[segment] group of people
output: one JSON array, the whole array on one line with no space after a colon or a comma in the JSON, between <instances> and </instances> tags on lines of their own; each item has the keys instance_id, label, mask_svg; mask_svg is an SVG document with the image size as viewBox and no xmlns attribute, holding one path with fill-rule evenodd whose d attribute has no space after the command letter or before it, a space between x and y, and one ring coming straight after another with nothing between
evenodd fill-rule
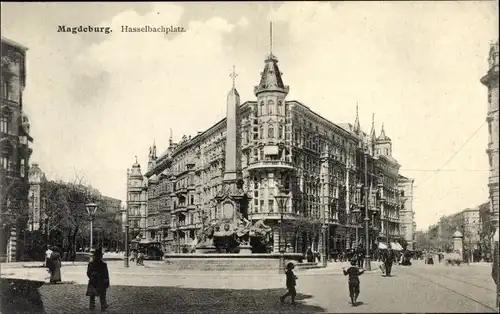
<instances>
[{"instance_id":1,"label":"group of people","mask_svg":"<svg viewBox=\"0 0 500 314\"><path fill-rule=\"evenodd\" d=\"M144 264L145 252L144 252L140 250L133 250L131 255L130 261L135 261L137 266L144 266Z\"/></svg>"},{"instance_id":2,"label":"group of people","mask_svg":"<svg viewBox=\"0 0 500 314\"><path fill-rule=\"evenodd\" d=\"M89 279L87 287L86 296L90 297L90 302L89 306L91 310L95 309L96 297L99 297L100 301L101 309L105 310L108 306L106 299L106 292L110 285L109 278L109 274L107 265L103 260L103 252L100 247L93 252L87 268L87 276ZM55 284L61 282L61 257L59 247L48 245L45 254L45 267L47 267L50 275L49 282Z\"/></svg>"}]
</instances>

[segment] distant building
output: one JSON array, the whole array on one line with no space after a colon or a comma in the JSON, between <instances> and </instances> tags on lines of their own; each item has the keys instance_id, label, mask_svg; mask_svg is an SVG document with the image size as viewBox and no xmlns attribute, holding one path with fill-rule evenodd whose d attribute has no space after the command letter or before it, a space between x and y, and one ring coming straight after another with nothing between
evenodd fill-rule
<instances>
[{"instance_id":1,"label":"distant building","mask_svg":"<svg viewBox=\"0 0 500 314\"><path fill-rule=\"evenodd\" d=\"M39 167L38 163L33 163L28 172L29 184L30 185L28 197L29 197L29 209L28 230L33 231L38 230L42 227L43 214L44 214L41 210L42 206L41 199L41 185L47 181L44 173Z\"/></svg>"},{"instance_id":2,"label":"distant building","mask_svg":"<svg viewBox=\"0 0 500 314\"><path fill-rule=\"evenodd\" d=\"M399 211L399 222L401 230L401 235L405 240L408 244L408 249L413 251L413 244L415 240L415 214L413 206L413 197L414 179L412 179L399 175L399 188L401 192L401 207Z\"/></svg>"},{"instance_id":3,"label":"distant building","mask_svg":"<svg viewBox=\"0 0 500 314\"><path fill-rule=\"evenodd\" d=\"M465 247L470 247L476 249L478 248L481 241L481 235L483 222L480 216L480 206L472 208L466 209L451 215L441 217L438 223L432 226L429 230L435 231L435 238L434 234L430 237L435 239L438 246L444 249L447 246L451 245L452 241L452 236L455 231L460 231L463 236L464 244Z\"/></svg>"},{"instance_id":4,"label":"distant building","mask_svg":"<svg viewBox=\"0 0 500 314\"><path fill-rule=\"evenodd\" d=\"M472 248L478 248L478 244L480 243L480 235L481 223L480 219L479 206L474 208L464 210L460 213L461 217L459 218L463 225L459 229L462 233L464 237L464 246Z\"/></svg>"},{"instance_id":5,"label":"distant building","mask_svg":"<svg viewBox=\"0 0 500 314\"><path fill-rule=\"evenodd\" d=\"M17 233L24 229L27 221L28 195L28 171L29 159L32 153L31 144L33 140L30 134L30 123L23 109L23 93L26 83L26 56L27 48L11 40L1 37L1 50L0 103L0 205L0 260L4 260L7 249L7 240L17 228ZM16 249L13 244L18 242L13 236L10 242L8 261L14 261L17 256Z\"/></svg>"},{"instance_id":6,"label":"distant building","mask_svg":"<svg viewBox=\"0 0 500 314\"><path fill-rule=\"evenodd\" d=\"M146 237L146 223L147 209L146 204L147 198L145 182L145 179L142 174L140 165L137 161L133 164L131 169L127 169L127 191L126 210L123 214L123 221L124 225L127 224L127 218L128 220L128 224L130 228L130 234L133 239L137 236Z\"/></svg>"},{"instance_id":7,"label":"distant building","mask_svg":"<svg viewBox=\"0 0 500 314\"><path fill-rule=\"evenodd\" d=\"M488 124L488 132L489 136L487 152L489 160L489 166L490 170L488 183L489 189L491 208L492 221L495 227L499 227L499 135L499 48L498 41L491 44L489 53L488 64L489 66L487 74L481 78L481 83L487 87L488 91L488 107L486 120Z\"/></svg>"}]
</instances>

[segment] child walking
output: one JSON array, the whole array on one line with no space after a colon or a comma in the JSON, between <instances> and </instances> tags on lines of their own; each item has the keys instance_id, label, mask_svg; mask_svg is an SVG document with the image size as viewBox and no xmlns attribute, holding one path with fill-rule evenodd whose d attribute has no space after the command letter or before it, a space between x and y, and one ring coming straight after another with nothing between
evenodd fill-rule
<instances>
[{"instance_id":1,"label":"child walking","mask_svg":"<svg viewBox=\"0 0 500 314\"><path fill-rule=\"evenodd\" d=\"M359 276L363 274L364 270L357 267L356 264L356 260L352 259L354 260L351 260L351 266L347 269L343 268L343 271L344 275L348 275L349 277L348 281L350 298L351 299L351 303L353 306L357 306L357 299L360 293L360 283Z\"/></svg>"},{"instance_id":2,"label":"child walking","mask_svg":"<svg viewBox=\"0 0 500 314\"><path fill-rule=\"evenodd\" d=\"M87 273L89 280L87 288L86 296L90 296L90 309L93 310L95 309L95 301L97 295L100 299L101 310L105 310L108 306L106 299L106 292L110 285L109 280L109 274L107 265L102 259L103 255L101 247L94 251L93 260L88 264Z\"/></svg>"},{"instance_id":3,"label":"child walking","mask_svg":"<svg viewBox=\"0 0 500 314\"><path fill-rule=\"evenodd\" d=\"M293 270L295 265L291 262L287 264L286 269L286 286L288 290L288 292L284 295L280 297L280 301L283 305L286 297L290 296L291 298L291 305L295 305L296 290L295 285L296 287L296 280L299 278L294 274Z\"/></svg>"}]
</instances>

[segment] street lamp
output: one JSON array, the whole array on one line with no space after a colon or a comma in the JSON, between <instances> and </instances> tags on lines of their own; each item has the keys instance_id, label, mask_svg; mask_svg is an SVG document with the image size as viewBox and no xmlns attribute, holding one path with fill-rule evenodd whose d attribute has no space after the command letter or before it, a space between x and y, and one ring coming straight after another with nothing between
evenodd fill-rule
<instances>
[{"instance_id":1,"label":"street lamp","mask_svg":"<svg viewBox=\"0 0 500 314\"><path fill-rule=\"evenodd\" d=\"M286 204L289 198L288 191L280 187L279 186L279 191L278 195L275 195L274 197L278 205L278 207L280 214L280 223L279 244L280 262L279 266L279 270L280 274L285 272L284 258L284 254L285 250L282 246L283 230L283 217L286 206Z\"/></svg>"},{"instance_id":2,"label":"street lamp","mask_svg":"<svg viewBox=\"0 0 500 314\"><path fill-rule=\"evenodd\" d=\"M368 158L369 152L365 147L364 156L364 195L365 219L364 217L365 224L365 239L366 243L365 269L369 271L371 270L370 244L369 231L369 225L370 217L369 219L368 196L369 190L368 183Z\"/></svg>"},{"instance_id":3,"label":"street lamp","mask_svg":"<svg viewBox=\"0 0 500 314\"><path fill-rule=\"evenodd\" d=\"M97 209L97 205L94 203L87 203L86 206L87 211L90 217L90 247L92 250L93 246L93 223L95 216L95 214Z\"/></svg>"},{"instance_id":4,"label":"street lamp","mask_svg":"<svg viewBox=\"0 0 500 314\"><path fill-rule=\"evenodd\" d=\"M125 267L129 267L129 223L129 210L128 203L126 208L125 215L125 252L124 265Z\"/></svg>"}]
</instances>

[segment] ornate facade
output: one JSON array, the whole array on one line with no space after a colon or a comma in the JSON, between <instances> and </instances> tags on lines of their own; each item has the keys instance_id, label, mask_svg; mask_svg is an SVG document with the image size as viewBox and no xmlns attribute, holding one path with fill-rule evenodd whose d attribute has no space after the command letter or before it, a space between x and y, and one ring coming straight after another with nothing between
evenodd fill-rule
<instances>
[{"instance_id":1,"label":"ornate facade","mask_svg":"<svg viewBox=\"0 0 500 314\"><path fill-rule=\"evenodd\" d=\"M28 48L2 37L1 46L0 111L0 260L6 251L7 237L12 236L14 231L26 228L28 205L28 191L29 187L28 178L29 161L32 151L30 146L33 140L30 134L30 124L27 116L23 111L23 93L26 81L26 53ZM15 259L16 252L11 247L9 260Z\"/></svg>"},{"instance_id":2,"label":"ornate facade","mask_svg":"<svg viewBox=\"0 0 500 314\"><path fill-rule=\"evenodd\" d=\"M29 211L28 230L32 231L36 230L40 230L43 224L43 217L41 191L41 185L47 181L44 173L39 167L38 163L33 163L30 168L28 173L30 189L29 187Z\"/></svg>"},{"instance_id":3,"label":"ornate facade","mask_svg":"<svg viewBox=\"0 0 500 314\"><path fill-rule=\"evenodd\" d=\"M146 184L142 174L140 165L136 160L131 169L127 169L127 192L126 209L122 213L122 217L123 229L128 222L130 229L130 233L133 239L137 236L146 237L147 194Z\"/></svg>"},{"instance_id":4,"label":"ornate facade","mask_svg":"<svg viewBox=\"0 0 500 314\"><path fill-rule=\"evenodd\" d=\"M486 151L488 155L489 163L489 183L488 181L491 208L492 220L497 229L499 226L499 106L499 51L498 40L496 43L492 43L489 52L488 65L489 65L487 74L481 78L481 83L488 88L488 107L486 120L488 124L488 146Z\"/></svg>"},{"instance_id":5,"label":"ornate facade","mask_svg":"<svg viewBox=\"0 0 500 314\"><path fill-rule=\"evenodd\" d=\"M413 206L413 197L414 179L405 177L399 174L399 188L401 192L401 206L399 211L401 236L408 244L407 248L410 250L414 250L415 234L416 229L415 220L415 212Z\"/></svg>"},{"instance_id":6,"label":"ornate facade","mask_svg":"<svg viewBox=\"0 0 500 314\"><path fill-rule=\"evenodd\" d=\"M283 209L284 233L280 244L289 252L304 252L310 246L318 251L322 244L321 225L327 224L329 249L342 249L354 245L354 230L358 227L361 236L361 223L364 217L364 188L365 158L368 169L369 199L369 218L371 222L371 238L383 240L387 237L386 227L391 241L399 235L399 200L398 177L399 164L392 157L392 143L382 127L381 135L376 138L374 124L370 135L362 132L357 115L354 124L335 124L322 117L300 102L286 100L289 89L283 82L277 58L271 53L266 60L259 84L253 89L257 100L240 103L239 96L234 86L228 97L228 117L193 137L183 136L180 142L174 143L171 137L168 149L158 157L155 146L150 149L147 177L148 211L147 228L151 237L161 240L168 252L191 247L196 244L196 232L202 225L202 219L215 220L223 209L217 205L217 200L223 191L224 181L241 178L243 190L250 198L246 206L239 208L240 213L251 222L261 221L273 228L270 251L277 252L279 244L279 228L282 209L278 207L275 197L282 187L289 191L290 198ZM361 209L360 217L353 218L352 209ZM235 130L227 126L236 122Z\"/></svg>"}]
</instances>

